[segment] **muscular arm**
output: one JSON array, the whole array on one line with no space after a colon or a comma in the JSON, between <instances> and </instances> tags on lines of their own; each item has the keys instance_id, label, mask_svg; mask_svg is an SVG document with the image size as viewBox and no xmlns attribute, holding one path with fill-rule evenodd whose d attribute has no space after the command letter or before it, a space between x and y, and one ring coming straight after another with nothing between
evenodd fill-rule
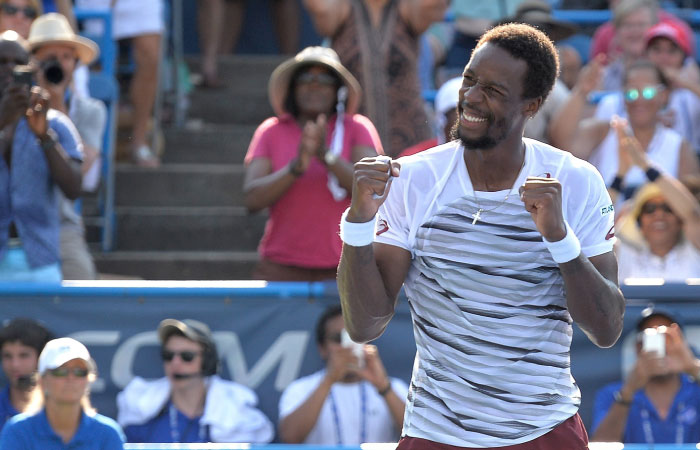
<instances>
[{"instance_id":1,"label":"muscular arm","mask_svg":"<svg viewBox=\"0 0 700 450\"><path fill-rule=\"evenodd\" d=\"M622 331L625 302L617 282L617 262L613 251L588 258L579 250L578 256L564 263L559 263L559 268L565 285L567 308L572 318L586 334L593 343L600 347L610 347L616 342ZM521 198L527 211L531 213L535 225L546 241L554 244L570 237L562 212L561 185L558 180L550 178L528 177L524 185L520 188Z\"/></svg>"},{"instance_id":2,"label":"muscular arm","mask_svg":"<svg viewBox=\"0 0 700 450\"><path fill-rule=\"evenodd\" d=\"M399 292L410 266L411 259L410 252L401 248L376 242L375 244L361 247L355 247L344 244L338 271L338 285L346 328L353 340L357 342L368 342L380 336L393 316Z\"/></svg>"},{"instance_id":3,"label":"muscular arm","mask_svg":"<svg viewBox=\"0 0 700 450\"><path fill-rule=\"evenodd\" d=\"M612 251L595 257L587 258L582 254L573 260L559 265L565 283L567 307L572 318L593 343L600 347L611 347L618 339L622 331L625 306L625 301L617 282L617 261Z\"/></svg>"}]
</instances>

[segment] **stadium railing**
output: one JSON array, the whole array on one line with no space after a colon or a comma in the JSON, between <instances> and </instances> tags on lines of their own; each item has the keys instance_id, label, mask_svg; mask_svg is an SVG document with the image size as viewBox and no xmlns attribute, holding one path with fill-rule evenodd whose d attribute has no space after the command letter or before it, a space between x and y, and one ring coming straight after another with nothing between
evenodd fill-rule
<instances>
[{"instance_id":1,"label":"stadium railing","mask_svg":"<svg viewBox=\"0 0 700 450\"><path fill-rule=\"evenodd\" d=\"M100 244L103 251L110 251L114 248L115 226L114 201L114 170L118 104L119 100L119 87L114 76L116 52L116 44L112 37L112 17L109 11L92 10L76 8L75 13L77 21L83 25L86 21L97 22L97 26L89 27L87 32L83 30L80 34L98 43L100 53L95 65L98 69L90 72L89 89L91 96L104 102L107 109L107 121L101 149L101 181L98 193L98 208L99 214L95 221L101 230Z\"/></svg>"},{"instance_id":2,"label":"stadium railing","mask_svg":"<svg viewBox=\"0 0 700 450\"><path fill-rule=\"evenodd\" d=\"M255 450L393 450L397 447L395 443L385 443L383 444L364 444L356 446L333 446L311 445L271 444L266 445L244 444L125 444L125 450L172 450L176 449L189 450L240 450L244 449ZM695 450L700 449L700 444L687 444L683 445L669 444L650 444L652 445L641 444L600 443L589 443L589 450Z\"/></svg>"}]
</instances>

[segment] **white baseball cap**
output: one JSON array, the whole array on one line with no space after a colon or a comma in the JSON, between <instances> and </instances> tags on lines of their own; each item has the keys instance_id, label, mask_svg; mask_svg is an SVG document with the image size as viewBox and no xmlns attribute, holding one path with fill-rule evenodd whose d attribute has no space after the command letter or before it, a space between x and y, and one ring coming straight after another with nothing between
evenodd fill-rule
<instances>
[{"instance_id":1,"label":"white baseball cap","mask_svg":"<svg viewBox=\"0 0 700 450\"><path fill-rule=\"evenodd\" d=\"M85 361L92 372L94 369L94 364L86 347L81 343L74 339L65 337L63 338L53 339L46 344L39 357L38 368L39 373L43 374L48 370L55 369L74 359L80 359Z\"/></svg>"}]
</instances>

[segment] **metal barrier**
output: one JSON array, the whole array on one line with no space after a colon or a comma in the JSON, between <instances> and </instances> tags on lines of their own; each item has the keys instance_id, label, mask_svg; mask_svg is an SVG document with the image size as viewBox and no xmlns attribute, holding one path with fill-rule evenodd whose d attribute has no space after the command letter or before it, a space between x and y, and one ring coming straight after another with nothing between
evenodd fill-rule
<instances>
[{"instance_id":1,"label":"metal barrier","mask_svg":"<svg viewBox=\"0 0 700 450\"><path fill-rule=\"evenodd\" d=\"M304 450L393 450L397 447L395 443L383 443L381 444L364 444L357 446L333 446L311 445L271 444L265 445L243 444L125 444L125 450L173 450L177 449L188 450ZM668 444L654 444L650 445L640 444L600 443L589 443L589 450L695 450L700 449L700 444L688 444L684 445Z\"/></svg>"},{"instance_id":2,"label":"metal barrier","mask_svg":"<svg viewBox=\"0 0 700 450\"><path fill-rule=\"evenodd\" d=\"M62 285L5 283L0 285L0 318L31 317L44 323L57 335L75 337L88 347L99 368L99 377L91 388L92 401L101 413L116 418L115 396L136 376L152 379L164 376L156 330L158 323L166 317L198 319L208 324L217 343L222 377L247 385L257 393L261 410L275 423L278 416L278 404L281 393L290 382L324 367L315 345L314 330L316 322L327 306L338 302L337 286L333 282L317 283L269 283L261 281L95 281L91 282L66 282ZM572 344L571 371L582 392L583 401L579 412L585 424L591 424L593 394L604 385L618 379L634 360L635 326L642 310L651 302L662 302L682 319L687 339L700 349L700 280L691 280L686 284L660 285L661 281L648 279L641 284L622 286L628 300L623 336L610 350L597 347L575 326ZM395 314L385 333L375 342L389 375L408 381L412 370L415 352L409 304L402 295ZM168 447L159 448L234 448L230 447ZM282 450L283 447L264 447L268 450ZM0 373L0 386L5 383Z\"/></svg>"}]
</instances>

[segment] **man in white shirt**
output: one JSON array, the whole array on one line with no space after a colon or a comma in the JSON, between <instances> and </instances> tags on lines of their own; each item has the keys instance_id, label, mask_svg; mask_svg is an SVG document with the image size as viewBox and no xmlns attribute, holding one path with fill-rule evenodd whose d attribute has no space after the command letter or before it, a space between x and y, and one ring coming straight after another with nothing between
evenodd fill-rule
<instances>
[{"instance_id":1,"label":"man in white shirt","mask_svg":"<svg viewBox=\"0 0 700 450\"><path fill-rule=\"evenodd\" d=\"M341 307L335 306L327 309L319 319L316 329L316 338L320 355L326 363L326 368L313 374L296 380L287 387L280 398L279 409L280 420L279 425L280 438L283 442L328 445L357 445L367 442L395 442L402 427L407 387L402 380L388 377L375 346L343 343L342 338L344 328Z\"/></svg>"},{"instance_id":2,"label":"man in white shirt","mask_svg":"<svg viewBox=\"0 0 700 450\"><path fill-rule=\"evenodd\" d=\"M412 312L417 351L399 450L506 447L521 450L546 449L587 450L588 437L579 416L580 392L570 373L570 349L574 321L598 347L611 347L621 335L624 299L617 285L617 267L613 250L613 206L600 174L588 163L538 141L522 138L526 121L539 110L553 86L558 70L558 57L553 44L542 32L525 24L507 24L490 29L480 39L464 72L454 141L396 162L367 157L355 165L352 203L340 222L344 246L337 276L345 325L351 337L358 342L374 339L383 332L394 313L398 292L403 284Z\"/></svg>"}]
</instances>

